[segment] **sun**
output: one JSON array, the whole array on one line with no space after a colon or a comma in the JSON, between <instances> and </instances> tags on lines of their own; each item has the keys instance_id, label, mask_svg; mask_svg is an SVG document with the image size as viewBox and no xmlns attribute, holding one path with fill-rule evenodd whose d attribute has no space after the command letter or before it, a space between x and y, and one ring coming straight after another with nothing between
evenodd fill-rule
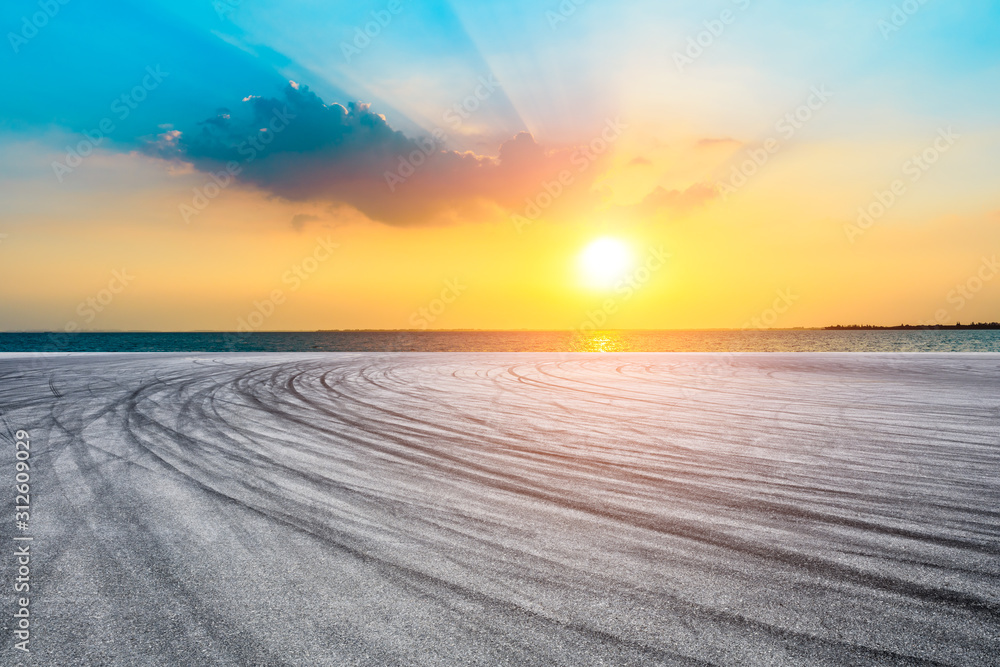
<instances>
[{"instance_id":1,"label":"sun","mask_svg":"<svg viewBox=\"0 0 1000 667\"><path fill-rule=\"evenodd\" d=\"M617 283L633 265L633 258L631 249L624 241L610 237L603 237L593 241L583 249L579 257L579 267L584 282L590 287L602 289L606 289Z\"/></svg>"}]
</instances>

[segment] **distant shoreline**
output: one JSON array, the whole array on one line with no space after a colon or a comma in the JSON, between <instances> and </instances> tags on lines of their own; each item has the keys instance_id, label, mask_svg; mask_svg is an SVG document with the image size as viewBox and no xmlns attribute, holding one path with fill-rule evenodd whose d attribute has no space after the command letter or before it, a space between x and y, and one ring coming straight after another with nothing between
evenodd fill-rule
<instances>
[{"instance_id":1,"label":"distant shoreline","mask_svg":"<svg viewBox=\"0 0 1000 667\"><path fill-rule=\"evenodd\" d=\"M1000 323L996 322L989 323L981 323L946 325L908 325L904 324L893 326L857 325L837 325L823 328L829 331L849 330L853 331L858 330L1000 330Z\"/></svg>"}]
</instances>

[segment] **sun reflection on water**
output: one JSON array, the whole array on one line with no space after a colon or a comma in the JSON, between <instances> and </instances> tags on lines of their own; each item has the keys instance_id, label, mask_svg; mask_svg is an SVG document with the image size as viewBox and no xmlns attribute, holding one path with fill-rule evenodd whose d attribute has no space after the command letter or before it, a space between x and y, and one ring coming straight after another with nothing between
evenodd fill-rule
<instances>
[{"instance_id":1,"label":"sun reflection on water","mask_svg":"<svg viewBox=\"0 0 1000 667\"><path fill-rule=\"evenodd\" d=\"M573 347L574 351L583 352L625 352L629 351L629 346L620 332L612 331L593 331L591 332L578 332L575 338Z\"/></svg>"}]
</instances>

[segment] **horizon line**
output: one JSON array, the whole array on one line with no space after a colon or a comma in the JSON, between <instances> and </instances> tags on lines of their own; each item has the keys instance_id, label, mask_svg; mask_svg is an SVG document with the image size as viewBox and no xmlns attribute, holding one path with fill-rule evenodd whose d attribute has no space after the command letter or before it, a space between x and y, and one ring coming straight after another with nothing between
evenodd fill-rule
<instances>
[{"instance_id":1,"label":"horizon line","mask_svg":"<svg viewBox=\"0 0 1000 667\"><path fill-rule=\"evenodd\" d=\"M325 329L309 330L303 329L247 331L225 330L139 330L135 329L123 330L105 329L67 332L41 329L23 330L0 330L0 334L50 334L54 335L97 334L235 334L240 335L259 334L354 333L468 333L473 332L496 333L585 333L577 329L544 329L522 328L499 329L491 328L412 329L355 328L351 329ZM637 328L618 328L590 329L586 333L613 332L685 332L729 331L736 332L771 331L892 330L914 330L996 328L1000 329L1000 322L973 323L967 324L926 324L874 325L835 325L804 327L773 327L769 328L751 327Z\"/></svg>"}]
</instances>

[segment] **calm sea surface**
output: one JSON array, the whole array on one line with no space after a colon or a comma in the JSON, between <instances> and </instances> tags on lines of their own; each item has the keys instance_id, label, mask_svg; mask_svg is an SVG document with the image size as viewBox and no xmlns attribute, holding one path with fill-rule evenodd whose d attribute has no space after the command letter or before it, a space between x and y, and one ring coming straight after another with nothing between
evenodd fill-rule
<instances>
[{"instance_id":1,"label":"calm sea surface","mask_svg":"<svg viewBox=\"0 0 1000 667\"><path fill-rule=\"evenodd\" d=\"M801 352L1000 352L1000 330L928 331L611 331L580 334L573 332L390 332L206 333L87 333L65 334L29 333L0 333L0 352L308 352L361 351L384 352L414 351L495 352Z\"/></svg>"}]
</instances>

